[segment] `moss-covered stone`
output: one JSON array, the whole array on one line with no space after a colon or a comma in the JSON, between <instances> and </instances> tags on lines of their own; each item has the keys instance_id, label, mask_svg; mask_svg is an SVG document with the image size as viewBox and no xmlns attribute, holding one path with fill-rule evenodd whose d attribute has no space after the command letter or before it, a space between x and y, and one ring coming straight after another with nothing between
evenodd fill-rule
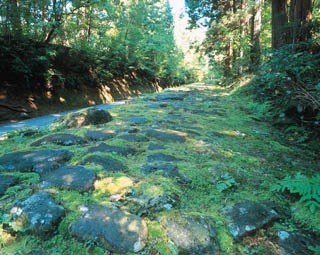
<instances>
[{"instance_id":1,"label":"moss-covered stone","mask_svg":"<svg viewBox=\"0 0 320 255\"><path fill-rule=\"evenodd\" d=\"M56 120L52 125L53 127L57 128L78 128L83 126L92 125L104 124L108 122L112 121L112 117L110 113L108 111L99 109L92 108L88 108L88 109L77 112L71 113Z\"/></svg>"}]
</instances>

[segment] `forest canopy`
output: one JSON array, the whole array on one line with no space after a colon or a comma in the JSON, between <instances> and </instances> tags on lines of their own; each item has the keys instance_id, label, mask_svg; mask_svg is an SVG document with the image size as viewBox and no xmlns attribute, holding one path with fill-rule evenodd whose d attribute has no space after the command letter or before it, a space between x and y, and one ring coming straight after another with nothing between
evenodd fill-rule
<instances>
[{"instance_id":1,"label":"forest canopy","mask_svg":"<svg viewBox=\"0 0 320 255\"><path fill-rule=\"evenodd\" d=\"M176 84L183 83L193 75L183 65L183 54L178 49L175 44L173 32L173 18L168 1L135 0L125 1L113 0L109 1L97 0L38 0L32 1L0 0L0 29L1 43L0 78L2 84L18 84L31 87L39 85L41 89L49 84L62 85L66 87L76 87L84 83L96 85L100 83L105 84L108 80L125 76L130 80L144 80L159 84ZM81 78L77 77L79 73L86 75Z\"/></svg>"}]
</instances>

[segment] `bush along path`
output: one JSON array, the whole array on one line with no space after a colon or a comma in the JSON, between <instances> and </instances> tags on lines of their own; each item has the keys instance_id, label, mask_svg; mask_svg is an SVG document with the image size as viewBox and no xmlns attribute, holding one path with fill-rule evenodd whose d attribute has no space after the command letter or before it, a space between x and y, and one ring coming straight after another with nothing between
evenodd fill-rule
<instances>
[{"instance_id":1,"label":"bush along path","mask_svg":"<svg viewBox=\"0 0 320 255\"><path fill-rule=\"evenodd\" d=\"M13 132L1 138L0 175L0 254L79 254L209 254L319 254L320 215L319 206L319 178L315 174L319 167L311 151L286 145L277 131L267 124L259 121L252 111L255 103L239 92L201 84L193 84L134 99L130 103L108 110L94 110L68 115L52 124L50 128ZM302 186L296 185L297 180Z\"/></svg>"}]
</instances>

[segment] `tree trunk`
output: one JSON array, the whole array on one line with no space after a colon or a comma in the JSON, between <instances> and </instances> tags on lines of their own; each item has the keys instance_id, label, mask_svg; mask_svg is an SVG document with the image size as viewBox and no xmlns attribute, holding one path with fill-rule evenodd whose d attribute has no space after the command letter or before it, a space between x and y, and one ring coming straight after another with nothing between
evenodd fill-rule
<instances>
[{"instance_id":1,"label":"tree trunk","mask_svg":"<svg viewBox=\"0 0 320 255\"><path fill-rule=\"evenodd\" d=\"M30 28L30 26L32 15L31 17L32 4L29 2L28 2L24 4L24 9L23 13L24 12L23 14L26 28L27 27Z\"/></svg>"},{"instance_id":2,"label":"tree trunk","mask_svg":"<svg viewBox=\"0 0 320 255\"><path fill-rule=\"evenodd\" d=\"M44 3L41 6L41 14L43 26L42 24L42 30L44 41L46 41L48 37L49 29L49 20L48 9L48 5Z\"/></svg>"},{"instance_id":3,"label":"tree trunk","mask_svg":"<svg viewBox=\"0 0 320 255\"><path fill-rule=\"evenodd\" d=\"M288 42L293 44L297 42L307 41L307 40L311 38L311 29L310 25L309 25L312 18L312 0L291 0L290 11L290 36Z\"/></svg>"},{"instance_id":4,"label":"tree trunk","mask_svg":"<svg viewBox=\"0 0 320 255\"><path fill-rule=\"evenodd\" d=\"M20 38L22 34L21 14L20 11L19 4L18 0L10 0L10 10L9 8L10 14L10 21L14 38Z\"/></svg>"},{"instance_id":5,"label":"tree trunk","mask_svg":"<svg viewBox=\"0 0 320 255\"><path fill-rule=\"evenodd\" d=\"M226 55L224 63L224 76L229 76L231 72L233 65L233 60L234 50L233 41L231 39L227 42L226 49Z\"/></svg>"},{"instance_id":6,"label":"tree trunk","mask_svg":"<svg viewBox=\"0 0 320 255\"><path fill-rule=\"evenodd\" d=\"M234 58L234 44L232 36L231 38L229 38L226 44L225 50L226 55L224 63L224 76L228 76L232 73L231 72L233 66ZM236 8L235 1L237 0L231 0L227 2L227 11L229 11L232 15L236 12Z\"/></svg>"},{"instance_id":7,"label":"tree trunk","mask_svg":"<svg viewBox=\"0 0 320 255\"><path fill-rule=\"evenodd\" d=\"M87 22L87 42L90 42L91 33L92 25L92 10L91 1L89 0L88 3L88 5L86 9L87 11L86 10Z\"/></svg>"},{"instance_id":8,"label":"tree trunk","mask_svg":"<svg viewBox=\"0 0 320 255\"><path fill-rule=\"evenodd\" d=\"M288 23L287 8L287 0L272 0L272 48L276 49L282 46L286 43L287 39L287 27ZM298 0L301 1L303 0Z\"/></svg>"},{"instance_id":9,"label":"tree trunk","mask_svg":"<svg viewBox=\"0 0 320 255\"><path fill-rule=\"evenodd\" d=\"M239 54L239 58L241 62L238 73L239 73L240 76L243 72L243 66L244 52L244 48L243 46L246 35L246 29L248 22L247 16L248 4L247 0L241 0L240 8L241 8L240 23L240 41Z\"/></svg>"},{"instance_id":10,"label":"tree trunk","mask_svg":"<svg viewBox=\"0 0 320 255\"><path fill-rule=\"evenodd\" d=\"M3 34L7 36L10 35L10 5L7 1L5 8L5 13L3 16L4 16L2 20L0 21L5 24L3 26L4 28L4 32ZM10 37L7 38L10 40Z\"/></svg>"},{"instance_id":11,"label":"tree trunk","mask_svg":"<svg viewBox=\"0 0 320 255\"><path fill-rule=\"evenodd\" d=\"M251 63L250 64L250 69L254 71L260 62L260 58L261 52L260 43L261 23L261 11L263 3L263 0L255 0L255 4L253 10L252 20L251 29L251 40L250 59Z\"/></svg>"}]
</instances>

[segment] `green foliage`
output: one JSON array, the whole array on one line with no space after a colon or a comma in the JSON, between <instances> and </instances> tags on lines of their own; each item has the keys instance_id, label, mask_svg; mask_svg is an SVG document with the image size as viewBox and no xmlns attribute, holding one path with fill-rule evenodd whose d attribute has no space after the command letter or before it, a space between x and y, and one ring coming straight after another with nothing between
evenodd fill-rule
<instances>
[{"instance_id":1,"label":"green foliage","mask_svg":"<svg viewBox=\"0 0 320 255\"><path fill-rule=\"evenodd\" d=\"M1 214L0 217L0 224L5 224L3 223L8 224L9 223L11 219L10 215L6 214Z\"/></svg>"},{"instance_id":2,"label":"green foliage","mask_svg":"<svg viewBox=\"0 0 320 255\"><path fill-rule=\"evenodd\" d=\"M305 207L307 207L313 212L320 209L320 174L316 175L310 178L298 172L294 177L288 176L286 177L271 188L274 191L279 191L283 192L287 190L293 194L299 194L300 198L299 202L303 203Z\"/></svg>"},{"instance_id":3,"label":"green foliage","mask_svg":"<svg viewBox=\"0 0 320 255\"><path fill-rule=\"evenodd\" d=\"M265 120L271 117L272 115L271 111L270 113L271 106L269 102L257 103L259 102L254 101L250 101L249 103L248 101L246 108L250 111L254 113L255 118L261 120Z\"/></svg>"},{"instance_id":4,"label":"green foliage","mask_svg":"<svg viewBox=\"0 0 320 255\"><path fill-rule=\"evenodd\" d=\"M320 255L320 246L311 246L313 247L308 247L308 249L312 251L313 253L314 251L314 255Z\"/></svg>"},{"instance_id":5,"label":"green foliage","mask_svg":"<svg viewBox=\"0 0 320 255\"><path fill-rule=\"evenodd\" d=\"M270 113L272 118L276 124L282 125L286 128L292 126L287 131L288 133L293 126L299 128L311 129L317 133L318 119L320 108L320 90L317 90L320 78L320 52L315 53L308 50L313 47L313 42L309 43L301 43L295 46L289 45L283 47L271 53L265 54L266 60L261 66L256 77L252 82L251 89L251 93L254 94L260 103L266 103L270 105ZM303 142L308 139L305 131L298 139ZM292 130L294 134L296 130Z\"/></svg>"},{"instance_id":6,"label":"green foliage","mask_svg":"<svg viewBox=\"0 0 320 255\"><path fill-rule=\"evenodd\" d=\"M287 135L290 141L295 143L297 144L301 144L307 142L309 138L309 134L305 128L300 126L293 125L289 125L284 131Z\"/></svg>"},{"instance_id":7,"label":"green foliage","mask_svg":"<svg viewBox=\"0 0 320 255\"><path fill-rule=\"evenodd\" d=\"M206 0L202 1L186 0L187 10L190 17L190 22L191 27L203 26L207 27L206 38L198 49L209 58L210 73L209 76L216 75L216 78L222 76L227 79L232 79L240 76L244 73L254 69L260 63L260 44L266 42L265 38L269 36L270 32L270 28L262 25L263 31L261 29L261 22L256 22L262 18L265 24L270 21L270 9L263 5L257 4L258 1L238 1ZM265 16L268 16L269 19L265 21ZM263 14L260 13L263 8ZM268 31L267 36L265 31Z\"/></svg>"},{"instance_id":8,"label":"green foliage","mask_svg":"<svg viewBox=\"0 0 320 255\"><path fill-rule=\"evenodd\" d=\"M276 21L278 9L272 8L270 1L264 1L264 4L257 9L255 4L262 1L225 1L217 0L211 1L207 0L203 1L187 0L187 11L190 17L192 27L202 25L207 27L206 38L199 48L209 59L210 71L207 79L212 80L224 78L229 85L231 79L253 71L257 74L253 81L251 94L255 95L261 104L259 111L261 115L266 112L263 106L267 106L267 117L271 117L275 123L285 127L292 126L303 127L306 131L310 129L319 136L320 104L320 94L319 83L320 77L319 18L319 5L318 1L311 2L314 6L312 21L308 22L301 21L304 25L300 27L300 22L294 22L298 17L293 18L292 10L288 12L289 21L286 28L289 32L280 33L284 38L277 38L275 31L272 32L271 21ZM296 138L296 142L300 143L308 140L312 136L306 133ZM271 50L271 41L279 40L277 49ZM255 27L256 18L261 19L261 26ZM295 1L288 1L289 11ZM254 16L261 11L261 16ZM308 35L301 35L304 30ZM256 28L256 38L253 36Z\"/></svg>"},{"instance_id":9,"label":"green foliage","mask_svg":"<svg viewBox=\"0 0 320 255\"><path fill-rule=\"evenodd\" d=\"M215 185L218 191L221 192L222 192L235 186L237 183L233 176L232 176L228 173L224 174L223 174Z\"/></svg>"},{"instance_id":10,"label":"green foliage","mask_svg":"<svg viewBox=\"0 0 320 255\"><path fill-rule=\"evenodd\" d=\"M33 1L32 3L15 5L9 1L4 1L0 7L0 80L1 84L19 85L23 88L40 90L71 89L79 89L83 86L95 86L108 84L116 80L124 81L128 84L140 84L144 82L166 85L184 83L188 78L192 78L189 71L183 65L183 55L176 47L173 32L173 19L168 1L161 1L157 4L150 0L128 1L99 1L56 1L48 3L41 1Z\"/></svg>"}]
</instances>

